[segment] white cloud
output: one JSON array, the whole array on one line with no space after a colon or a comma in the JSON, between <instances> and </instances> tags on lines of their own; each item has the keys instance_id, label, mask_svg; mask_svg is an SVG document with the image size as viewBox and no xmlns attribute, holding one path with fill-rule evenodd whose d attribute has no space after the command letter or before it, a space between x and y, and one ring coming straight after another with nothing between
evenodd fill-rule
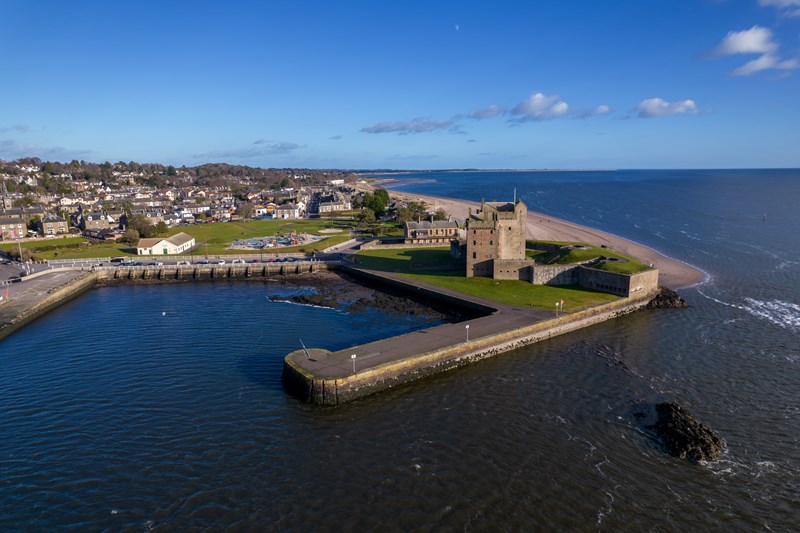
<instances>
[{"instance_id":1,"label":"white cloud","mask_svg":"<svg viewBox=\"0 0 800 533\"><path fill-rule=\"evenodd\" d=\"M14 160L24 157L38 157L44 160L65 161L81 158L93 153L93 150L79 149L70 149L58 146L52 147L47 147L31 144L22 144L10 139L0 141L0 159Z\"/></svg>"},{"instance_id":2,"label":"white cloud","mask_svg":"<svg viewBox=\"0 0 800 533\"><path fill-rule=\"evenodd\" d=\"M758 58L752 60L734 70L732 74L736 76L748 76L760 71L773 69L782 70L792 70L800 68L800 62L795 59L782 59L776 53L779 47L778 43L773 39L772 32L767 28L754 25L751 29L738 32L729 32L720 44L713 51L715 55L722 56L740 54L761 54ZM762 5L791 5L789 0L762 0ZM796 0L799 6L800 0Z\"/></svg>"},{"instance_id":3,"label":"white cloud","mask_svg":"<svg viewBox=\"0 0 800 533\"><path fill-rule=\"evenodd\" d=\"M193 154L192 157L196 159L215 159L219 160L232 159L246 159L287 154L304 147L295 143L287 142L281 142L268 144L262 138L254 142L255 146L240 149L220 150Z\"/></svg>"},{"instance_id":4,"label":"white cloud","mask_svg":"<svg viewBox=\"0 0 800 533\"><path fill-rule=\"evenodd\" d=\"M14 125L6 127L0 127L0 133L11 132L16 132L23 133L28 132L30 128L26 125L16 124L18 125Z\"/></svg>"},{"instance_id":5,"label":"white cloud","mask_svg":"<svg viewBox=\"0 0 800 533\"><path fill-rule=\"evenodd\" d=\"M733 75L742 76L747 76L759 71L772 69L785 70L793 70L800 67L800 63L795 59L782 60L774 55L768 54L764 54L758 58L750 61L733 71Z\"/></svg>"},{"instance_id":6,"label":"white cloud","mask_svg":"<svg viewBox=\"0 0 800 533\"><path fill-rule=\"evenodd\" d=\"M373 134L384 133L395 133L402 135L430 132L443 129L451 129L454 125L454 120L433 120L422 118L417 118L409 121L393 122L380 122L371 126L365 126L360 131Z\"/></svg>"},{"instance_id":7,"label":"white cloud","mask_svg":"<svg viewBox=\"0 0 800 533\"><path fill-rule=\"evenodd\" d=\"M767 28L758 26L754 26L750 29L737 32L730 31L720 44L715 49L716 55L753 54L763 54L775 51L779 46L772 40L772 32Z\"/></svg>"},{"instance_id":8,"label":"white cloud","mask_svg":"<svg viewBox=\"0 0 800 533\"><path fill-rule=\"evenodd\" d=\"M775 7L782 11L784 16L793 17L800 17L800 0L759 0L759 5Z\"/></svg>"},{"instance_id":9,"label":"white cloud","mask_svg":"<svg viewBox=\"0 0 800 533\"><path fill-rule=\"evenodd\" d=\"M476 110L475 110L467 114L467 118L476 120L480 120L492 118L497 116L503 113L504 109L497 105L493 104L485 108Z\"/></svg>"},{"instance_id":10,"label":"white cloud","mask_svg":"<svg viewBox=\"0 0 800 533\"><path fill-rule=\"evenodd\" d=\"M657 97L644 100L638 104L636 111L639 118L652 118L672 115L691 114L697 114L698 110L695 102L690 99L673 102L669 102Z\"/></svg>"},{"instance_id":11,"label":"white cloud","mask_svg":"<svg viewBox=\"0 0 800 533\"><path fill-rule=\"evenodd\" d=\"M547 96L542 93L533 93L527 99L520 103L511 110L511 115L518 117L511 120L515 122L538 121L560 117L568 113L569 107L567 103L560 100L560 96Z\"/></svg>"},{"instance_id":12,"label":"white cloud","mask_svg":"<svg viewBox=\"0 0 800 533\"><path fill-rule=\"evenodd\" d=\"M587 119L593 117L607 114L611 112L610 106L606 105L600 105L595 108L590 110L583 110L577 113L575 116L580 119Z\"/></svg>"}]
</instances>

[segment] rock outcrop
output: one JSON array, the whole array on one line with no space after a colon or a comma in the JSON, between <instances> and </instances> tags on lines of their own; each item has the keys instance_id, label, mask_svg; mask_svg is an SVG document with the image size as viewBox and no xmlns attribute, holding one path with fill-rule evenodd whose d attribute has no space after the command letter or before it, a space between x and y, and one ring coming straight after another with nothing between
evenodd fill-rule
<instances>
[{"instance_id":1,"label":"rock outcrop","mask_svg":"<svg viewBox=\"0 0 800 533\"><path fill-rule=\"evenodd\" d=\"M688 307L688 303L677 292L665 287L661 287L658 295L649 302L646 308L651 309L685 308Z\"/></svg>"},{"instance_id":2,"label":"rock outcrop","mask_svg":"<svg viewBox=\"0 0 800 533\"><path fill-rule=\"evenodd\" d=\"M651 428L660 438L670 454L676 457L696 462L701 461L713 461L719 458L724 450L724 444L721 438L714 432L701 424L687 411L677 404L670 402L656 404L657 421Z\"/></svg>"}]
</instances>

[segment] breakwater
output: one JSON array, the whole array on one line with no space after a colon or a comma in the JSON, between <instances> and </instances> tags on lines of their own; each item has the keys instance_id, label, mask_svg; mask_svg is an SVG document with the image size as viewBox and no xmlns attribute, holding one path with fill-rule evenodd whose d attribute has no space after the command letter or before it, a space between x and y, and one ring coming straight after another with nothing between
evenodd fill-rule
<instances>
[{"instance_id":1,"label":"breakwater","mask_svg":"<svg viewBox=\"0 0 800 533\"><path fill-rule=\"evenodd\" d=\"M289 392L307 402L319 405L337 405L357 399L430 375L442 372L618 317L646 307L657 294L651 291L603 305L565 315L557 316L550 312L497 305L485 316L472 320L467 324L448 324L336 352L320 349L298 350L287 355L284 361L282 381ZM459 297L452 294L403 282L394 277L363 273L375 277L381 277L396 287L405 284L407 290L414 293L425 292L429 298L437 292L444 301ZM489 305L464 296L460 305L486 311ZM470 326L476 334L469 340Z\"/></svg>"},{"instance_id":2,"label":"breakwater","mask_svg":"<svg viewBox=\"0 0 800 533\"><path fill-rule=\"evenodd\" d=\"M68 267L37 273L13 284L13 290L23 292L25 296L15 297L0 306L0 340L51 310L97 286L121 283L167 283L222 280L255 280L261 278L310 274L321 271L326 271L335 266L336 262L303 261L301 262L280 264L204 265L178 266L173 265L130 267Z\"/></svg>"},{"instance_id":3,"label":"breakwater","mask_svg":"<svg viewBox=\"0 0 800 533\"><path fill-rule=\"evenodd\" d=\"M53 309L93 288L98 280L95 272L77 272L64 281L58 280L54 283L42 287L41 293L35 296L27 298L23 301L11 300L0 307L0 341L20 328ZM14 284L14 289L18 289L21 283Z\"/></svg>"}]
</instances>

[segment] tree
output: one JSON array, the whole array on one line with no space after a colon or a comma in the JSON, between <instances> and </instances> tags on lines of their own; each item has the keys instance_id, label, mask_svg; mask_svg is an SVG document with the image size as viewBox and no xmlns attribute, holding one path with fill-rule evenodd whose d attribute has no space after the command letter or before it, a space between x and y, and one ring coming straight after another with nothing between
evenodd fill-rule
<instances>
[{"instance_id":1,"label":"tree","mask_svg":"<svg viewBox=\"0 0 800 533\"><path fill-rule=\"evenodd\" d=\"M160 221L156 224L155 229L155 231L158 236L163 235L167 233L168 229L166 224L164 221Z\"/></svg>"},{"instance_id":2,"label":"tree","mask_svg":"<svg viewBox=\"0 0 800 533\"><path fill-rule=\"evenodd\" d=\"M156 236L156 230L154 225L150 223L144 215L138 214L133 215L128 215L127 219L128 223L127 225L128 229L137 232L137 237L150 238Z\"/></svg>"},{"instance_id":3,"label":"tree","mask_svg":"<svg viewBox=\"0 0 800 533\"><path fill-rule=\"evenodd\" d=\"M241 202L239 205L237 210L239 214L243 219L247 219L251 217L254 207L253 203L249 202Z\"/></svg>"},{"instance_id":4,"label":"tree","mask_svg":"<svg viewBox=\"0 0 800 533\"><path fill-rule=\"evenodd\" d=\"M445 212L442 208L438 208L440 209L437 209L433 216L433 220L440 221L445 221L449 219L449 216L447 212Z\"/></svg>"},{"instance_id":5,"label":"tree","mask_svg":"<svg viewBox=\"0 0 800 533\"><path fill-rule=\"evenodd\" d=\"M139 232L134 229L127 229L124 234L124 235L120 240L125 243L133 244L137 243L140 237Z\"/></svg>"},{"instance_id":6,"label":"tree","mask_svg":"<svg viewBox=\"0 0 800 533\"><path fill-rule=\"evenodd\" d=\"M41 220L41 216L37 215L32 217L29 219L27 226L29 230L38 230L38 224Z\"/></svg>"},{"instance_id":7,"label":"tree","mask_svg":"<svg viewBox=\"0 0 800 533\"><path fill-rule=\"evenodd\" d=\"M375 214L372 210L364 208L356 216L357 223L359 229L365 229L371 224L375 223L377 219L376 220Z\"/></svg>"}]
</instances>

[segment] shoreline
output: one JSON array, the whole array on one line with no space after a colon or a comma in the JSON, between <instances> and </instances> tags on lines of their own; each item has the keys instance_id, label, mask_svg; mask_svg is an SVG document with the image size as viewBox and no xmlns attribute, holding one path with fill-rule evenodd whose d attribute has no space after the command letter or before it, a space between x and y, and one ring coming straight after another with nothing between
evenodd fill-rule
<instances>
[{"instance_id":1,"label":"shoreline","mask_svg":"<svg viewBox=\"0 0 800 533\"><path fill-rule=\"evenodd\" d=\"M575 241L607 246L613 250L633 257L645 263L651 263L660 271L659 284L673 290L687 288L703 284L711 278L709 274L683 261L670 257L651 247L607 232L534 211L529 210L526 223L527 238L550 241ZM404 201L419 201L430 205L435 209L441 208L457 221L462 222L468 217L470 210L474 211L481 206L479 202L386 189L392 198ZM368 183L365 188L374 189L375 185Z\"/></svg>"}]
</instances>

